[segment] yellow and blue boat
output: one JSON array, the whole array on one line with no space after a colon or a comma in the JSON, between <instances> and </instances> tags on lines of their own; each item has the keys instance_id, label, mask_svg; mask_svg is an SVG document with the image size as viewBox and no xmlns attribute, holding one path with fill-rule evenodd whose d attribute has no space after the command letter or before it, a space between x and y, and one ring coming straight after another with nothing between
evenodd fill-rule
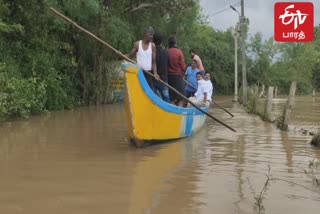
<instances>
[{"instance_id":1,"label":"yellow and blue boat","mask_svg":"<svg viewBox=\"0 0 320 214\"><path fill-rule=\"evenodd\" d=\"M195 108L184 108L173 105L164 101L154 93L152 89L149 86L145 78L142 70L138 65L127 62L122 63L122 67L125 72L126 93L125 96L125 104L129 136L134 142L149 140L168 140L182 138L190 136L199 130L204 124L206 119L206 115ZM208 108L204 107L201 109L208 112Z\"/></svg>"}]
</instances>

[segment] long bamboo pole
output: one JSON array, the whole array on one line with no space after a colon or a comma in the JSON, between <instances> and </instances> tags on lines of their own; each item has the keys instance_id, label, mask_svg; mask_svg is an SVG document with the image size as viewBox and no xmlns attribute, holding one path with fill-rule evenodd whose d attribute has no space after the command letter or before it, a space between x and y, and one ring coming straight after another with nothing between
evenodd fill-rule
<instances>
[{"instance_id":1,"label":"long bamboo pole","mask_svg":"<svg viewBox=\"0 0 320 214\"><path fill-rule=\"evenodd\" d=\"M90 37L97 41L106 46L113 51L119 56L124 59L134 64L136 64L136 62L129 58L113 47L104 41L87 30L83 28L69 18L65 16L53 8L51 6L50 10L56 15L73 26L87 34ZM183 95L178 91L167 83L160 79L159 80L160 82L172 90L188 102L194 107L201 112L205 114L214 120L228 128L233 131L236 132L236 130L211 115L207 112L203 110L197 106L186 97ZM144 72L151 76L155 78L155 76L149 72Z\"/></svg>"}]
</instances>

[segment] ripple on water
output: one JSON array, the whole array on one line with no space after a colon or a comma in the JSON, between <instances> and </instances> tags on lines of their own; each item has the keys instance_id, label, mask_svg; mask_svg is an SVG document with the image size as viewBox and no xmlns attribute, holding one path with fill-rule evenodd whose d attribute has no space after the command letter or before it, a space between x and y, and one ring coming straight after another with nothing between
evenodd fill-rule
<instances>
[{"instance_id":1,"label":"ripple on water","mask_svg":"<svg viewBox=\"0 0 320 214\"><path fill-rule=\"evenodd\" d=\"M319 195L310 175L305 173L311 160L320 160L320 150L316 150L307 143L312 137L289 132L281 132L274 125L262 121L258 116L246 114L237 104L231 102L231 97L222 97L216 100L236 116L232 118L221 110L214 108L209 111L215 116L237 130L236 134L208 118L205 127L192 137L163 144L157 144L138 150L128 144L123 105L115 105L85 108L68 112L59 112L46 116L38 116L25 121L14 122L0 128L0 204L0 213L78 213L99 213L107 211L109 213L220 213L254 213L255 196L260 193L268 174L277 180L271 182L263 203L267 213L285 213L298 214L307 212L311 214L319 212ZM312 103L317 110L318 104ZM282 100L276 101L282 105ZM309 116L303 118L311 120Z\"/></svg>"}]
</instances>

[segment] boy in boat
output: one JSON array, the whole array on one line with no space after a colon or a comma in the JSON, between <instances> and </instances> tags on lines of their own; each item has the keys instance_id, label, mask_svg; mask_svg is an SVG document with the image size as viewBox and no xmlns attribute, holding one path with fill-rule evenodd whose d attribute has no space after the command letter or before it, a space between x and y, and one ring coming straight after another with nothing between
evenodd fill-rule
<instances>
[{"instance_id":1,"label":"boy in boat","mask_svg":"<svg viewBox=\"0 0 320 214\"><path fill-rule=\"evenodd\" d=\"M169 58L168 51L163 47L162 42L162 36L160 32L155 32L154 37L153 35L153 40L156 46L156 60L157 72L160 77L160 79L167 83L168 83L168 70ZM162 99L167 102L170 103L169 94L169 90L167 86L158 81L154 81L154 91L157 95L158 90L160 94Z\"/></svg>"},{"instance_id":2,"label":"boy in boat","mask_svg":"<svg viewBox=\"0 0 320 214\"><path fill-rule=\"evenodd\" d=\"M146 74L146 72L150 72L151 74L153 71L154 76L158 81L159 77L157 73L156 60L156 49L155 44L151 41L153 41L153 36L154 32L153 28L149 26L144 30L143 39L134 43L134 47L129 53L125 55L129 58L132 58L136 53L137 63L143 70L146 79L151 89L154 90L154 88L153 79L151 75Z\"/></svg>"},{"instance_id":3,"label":"boy in boat","mask_svg":"<svg viewBox=\"0 0 320 214\"><path fill-rule=\"evenodd\" d=\"M187 83L185 89L187 99L188 98L192 96L193 96L197 89L197 79L196 75L199 71L198 67L197 69L196 61L194 60L192 60L191 66L188 66L186 71L185 74L186 81Z\"/></svg>"},{"instance_id":4,"label":"boy in boat","mask_svg":"<svg viewBox=\"0 0 320 214\"><path fill-rule=\"evenodd\" d=\"M208 83L208 81L205 81L202 76L201 72L198 72L196 76L198 81L198 87L196 93L195 91L195 96L189 98L189 100L199 107L206 106L204 107L209 107L211 100L212 93L212 89ZM189 102L187 107L191 107L192 106Z\"/></svg>"}]
</instances>

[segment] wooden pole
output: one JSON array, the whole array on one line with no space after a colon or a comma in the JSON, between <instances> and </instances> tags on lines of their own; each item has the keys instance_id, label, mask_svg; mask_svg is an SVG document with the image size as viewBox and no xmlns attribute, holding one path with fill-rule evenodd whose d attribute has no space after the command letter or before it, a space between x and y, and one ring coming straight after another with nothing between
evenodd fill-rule
<instances>
[{"instance_id":1,"label":"wooden pole","mask_svg":"<svg viewBox=\"0 0 320 214\"><path fill-rule=\"evenodd\" d=\"M291 84L289 95L286 107L285 108L283 118L282 124L279 125L281 125L281 129L286 131L288 130L288 126L290 118L291 111L294 109L294 100L296 89L297 82L295 81L294 80Z\"/></svg>"},{"instance_id":2,"label":"wooden pole","mask_svg":"<svg viewBox=\"0 0 320 214\"><path fill-rule=\"evenodd\" d=\"M274 87L269 86L268 89L268 94L266 102L265 111L265 116L264 114L266 120L272 121L272 107L273 93Z\"/></svg>"},{"instance_id":3,"label":"wooden pole","mask_svg":"<svg viewBox=\"0 0 320 214\"><path fill-rule=\"evenodd\" d=\"M262 88L262 89L259 95L259 97L260 99L263 95L264 97L265 89L265 85L263 83Z\"/></svg>"},{"instance_id":4,"label":"wooden pole","mask_svg":"<svg viewBox=\"0 0 320 214\"><path fill-rule=\"evenodd\" d=\"M80 26L69 18L58 12L58 11L51 7L50 10L56 15L61 18L65 21L69 23L73 26L87 34L90 37L96 40L106 46L117 54L117 55L131 63L136 64L136 62L129 58L113 47L101 39L85 29ZM183 95L178 91L167 83L160 79L159 80L160 82L172 90L188 102L194 107L201 112L221 124L233 131L236 132L236 130L211 115L207 112L203 110L197 106L186 97ZM149 72L143 72L145 73L155 78L155 76Z\"/></svg>"},{"instance_id":5,"label":"wooden pole","mask_svg":"<svg viewBox=\"0 0 320 214\"><path fill-rule=\"evenodd\" d=\"M237 29L235 29L234 36L235 48L234 53L235 57L234 61L235 59L234 68L234 76L235 74L234 79L235 77L234 84L234 100L232 101L237 102L238 102L238 34Z\"/></svg>"},{"instance_id":6,"label":"wooden pole","mask_svg":"<svg viewBox=\"0 0 320 214\"><path fill-rule=\"evenodd\" d=\"M242 94L243 105L246 106L247 104L247 90L246 65L246 56L245 51L246 53L245 36L246 24L244 12L244 0L241 0L241 21L240 25L241 29L241 46L242 64L242 82L243 96Z\"/></svg>"},{"instance_id":7,"label":"wooden pole","mask_svg":"<svg viewBox=\"0 0 320 214\"><path fill-rule=\"evenodd\" d=\"M277 98L278 94L278 87L276 85L274 93L274 98Z\"/></svg>"},{"instance_id":8,"label":"wooden pole","mask_svg":"<svg viewBox=\"0 0 320 214\"><path fill-rule=\"evenodd\" d=\"M253 108L253 113L257 113L258 109L257 110L258 102L259 95L258 92L259 94L259 89L257 85L255 85L254 88L253 97L254 95L253 102L253 106L252 110Z\"/></svg>"}]
</instances>

